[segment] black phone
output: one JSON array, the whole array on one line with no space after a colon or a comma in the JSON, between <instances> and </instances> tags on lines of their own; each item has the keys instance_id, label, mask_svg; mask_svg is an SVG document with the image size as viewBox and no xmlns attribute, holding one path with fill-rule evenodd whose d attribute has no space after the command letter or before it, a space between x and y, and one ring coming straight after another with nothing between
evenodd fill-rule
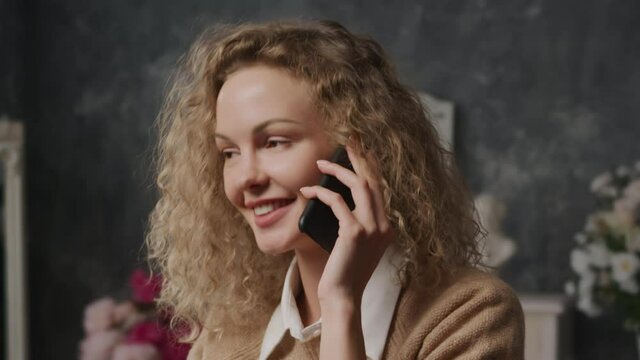
<instances>
[{"instance_id":1,"label":"black phone","mask_svg":"<svg viewBox=\"0 0 640 360\"><path fill-rule=\"evenodd\" d=\"M299 220L298 226L300 231L306 234L323 248L330 253L334 246L338 236L339 224L331 208L318 199L311 199L306 206ZM350 189L334 176L323 174L319 185L341 195L350 209L353 210L355 206ZM341 146L334 153L330 161L352 170L353 168L345 148Z\"/></svg>"}]
</instances>

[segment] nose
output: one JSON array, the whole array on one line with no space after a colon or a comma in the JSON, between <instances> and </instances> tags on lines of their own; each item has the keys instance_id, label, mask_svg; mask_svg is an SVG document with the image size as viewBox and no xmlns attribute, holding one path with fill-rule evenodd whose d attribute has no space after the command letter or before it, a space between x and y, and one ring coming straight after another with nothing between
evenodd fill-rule
<instances>
[{"instance_id":1,"label":"nose","mask_svg":"<svg viewBox=\"0 0 640 360\"><path fill-rule=\"evenodd\" d=\"M240 187L245 191L258 191L266 186L269 178L264 170L262 165L258 158L252 154L248 154L243 160L238 179Z\"/></svg>"}]
</instances>

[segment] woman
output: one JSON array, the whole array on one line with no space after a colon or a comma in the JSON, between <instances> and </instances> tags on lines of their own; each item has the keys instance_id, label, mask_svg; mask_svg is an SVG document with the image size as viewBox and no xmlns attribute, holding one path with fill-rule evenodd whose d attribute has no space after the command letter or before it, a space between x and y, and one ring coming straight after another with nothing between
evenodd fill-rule
<instances>
[{"instance_id":1,"label":"woman","mask_svg":"<svg viewBox=\"0 0 640 360\"><path fill-rule=\"evenodd\" d=\"M203 34L185 58L160 116L161 138L158 154L158 184L161 196L152 214L147 242L150 259L166 277L159 303L172 307L177 321L185 321L192 331L186 340L195 341L189 359L266 358L378 359L523 358L523 323L520 305L508 285L474 268L477 261L476 238L479 232L470 196L415 94L400 84L382 48L370 38L355 35L334 22L278 23L229 26ZM330 254L297 229L298 220L308 200L314 198L330 206L339 221L339 235ZM350 188L356 206L351 212L343 198L317 184L322 174L333 175ZM346 146L354 170L326 161L338 146Z\"/></svg>"}]
</instances>

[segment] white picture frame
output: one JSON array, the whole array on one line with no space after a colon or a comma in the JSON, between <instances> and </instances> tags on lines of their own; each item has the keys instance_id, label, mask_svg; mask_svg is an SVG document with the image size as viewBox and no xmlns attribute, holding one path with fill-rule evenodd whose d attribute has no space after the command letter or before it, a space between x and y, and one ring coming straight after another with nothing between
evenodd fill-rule
<instances>
[{"instance_id":1,"label":"white picture frame","mask_svg":"<svg viewBox=\"0 0 640 360\"><path fill-rule=\"evenodd\" d=\"M13 360L24 360L28 359L27 346L27 333L26 262L24 224L24 199L23 195L24 175L24 162L23 155L24 133L22 122L10 121L7 117L0 117L0 159L2 163L4 176L3 183L4 190L3 219L4 272L5 296L4 302L5 308L5 322L3 328L5 347L5 358Z\"/></svg>"},{"instance_id":2,"label":"white picture frame","mask_svg":"<svg viewBox=\"0 0 640 360\"><path fill-rule=\"evenodd\" d=\"M430 118L435 126L442 143L446 149L452 152L454 151L454 103L449 101L437 98L429 94L423 92L419 92L418 95L420 99L425 106L428 113L428 118Z\"/></svg>"}]
</instances>

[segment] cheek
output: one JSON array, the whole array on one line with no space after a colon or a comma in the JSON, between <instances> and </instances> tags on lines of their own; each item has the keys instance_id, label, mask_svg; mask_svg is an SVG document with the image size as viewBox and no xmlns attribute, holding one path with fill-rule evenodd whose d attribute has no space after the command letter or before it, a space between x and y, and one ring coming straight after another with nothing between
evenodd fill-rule
<instances>
[{"instance_id":1,"label":"cheek","mask_svg":"<svg viewBox=\"0 0 640 360\"><path fill-rule=\"evenodd\" d=\"M238 206L238 202L242 200L239 192L233 181L233 178L231 173L227 171L223 170L223 181L224 191L226 196L234 206Z\"/></svg>"},{"instance_id":2,"label":"cheek","mask_svg":"<svg viewBox=\"0 0 640 360\"><path fill-rule=\"evenodd\" d=\"M314 159L313 161L299 162L294 165L285 165L278 169L278 177L283 185L289 188L297 190L304 186L309 186L318 184L322 174L319 170Z\"/></svg>"}]
</instances>

